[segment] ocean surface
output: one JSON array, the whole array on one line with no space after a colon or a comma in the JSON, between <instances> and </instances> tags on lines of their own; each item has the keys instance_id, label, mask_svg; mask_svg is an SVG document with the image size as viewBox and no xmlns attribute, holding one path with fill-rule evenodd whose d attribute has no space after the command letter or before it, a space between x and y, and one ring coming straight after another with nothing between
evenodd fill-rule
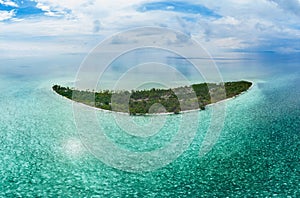
<instances>
[{"instance_id":1,"label":"ocean surface","mask_svg":"<svg viewBox=\"0 0 300 198\"><path fill-rule=\"evenodd\" d=\"M253 88L235 99L226 101L226 111L224 124L221 133L211 151L203 156L199 156L199 151L211 120L212 106L203 111L189 113L189 117L195 116L198 126L192 125L196 120L186 118L183 131L194 127L196 133L190 142L187 136L181 137L187 148L176 158L168 164L150 171L131 171L119 169L102 160L90 151L88 141L83 144L72 102L54 94L50 87L55 84L69 85L73 82L82 57L74 58L70 55L46 59L25 58L21 60L6 60L1 63L0 76L0 197L55 197L59 195L65 197L205 197L300 197L300 73L296 62L291 63L286 59L275 61L269 58L252 61L218 62L220 70L225 80L247 79L254 82ZM118 147L131 152L148 152L165 147L177 131L183 115L164 115L165 122L158 132L147 139L134 136L126 133L115 124L114 114L83 107L82 112L89 111L93 112L107 136ZM151 117L136 117L133 121L147 129ZM105 157L113 159L116 153L111 152ZM86 128L93 131L94 126L87 123Z\"/></svg>"}]
</instances>

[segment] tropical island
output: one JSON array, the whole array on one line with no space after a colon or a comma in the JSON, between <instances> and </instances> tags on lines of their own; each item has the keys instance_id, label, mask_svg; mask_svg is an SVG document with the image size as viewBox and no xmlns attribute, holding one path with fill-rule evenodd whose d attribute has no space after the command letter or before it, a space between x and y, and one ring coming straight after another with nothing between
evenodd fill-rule
<instances>
[{"instance_id":1,"label":"tropical island","mask_svg":"<svg viewBox=\"0 0 300 198\"><path fill-rule=\"evenodd\" d=\"M104 110L127 113L131 115L140 115L160 113L173 113L177 114L182 111L195 110L197 109L204 110L206 105L218 102L225 99L234 97L248 90L252 86L252 82L244 81L238 81L234 82L226 82L222 84L212 83L206 83L194 84L190 86L181 87L170 89L157 89L153 88L149 90L116 91L106 90L101 91L79 90L72 88L55 85L52 88L56 93L71 100Z\"/></svg>"}]
</instances>

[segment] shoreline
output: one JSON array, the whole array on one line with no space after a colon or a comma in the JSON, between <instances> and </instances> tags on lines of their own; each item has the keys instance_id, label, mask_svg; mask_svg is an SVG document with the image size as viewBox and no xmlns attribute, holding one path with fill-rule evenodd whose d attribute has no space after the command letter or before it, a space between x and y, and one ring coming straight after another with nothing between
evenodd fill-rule
<instances>
[{"instance_id":1,"label":"shoreline","mask_svg":"<svg viewBox=\"0 0 300 198\"><path fill-rule=\"evenodd\" d=\"M87 107L92 109L108 113L115 113L123 115L132 116L148 116L146 117L155 116L159 116L174 115L178 115L186 113L190 113L198 111L205 111L200 109L201 108L196 109L181 111L179 113L175 114L174 112L158 113L149 114L149 113L144 114L140 115L131 115L128 113L115 111L103 109L87 105L88 104L81 103L70 99L66 97L59 94L52 89L51 89L53 92L62 98L66 99L72 102L73 107L75 105L73 104L79 105L83 107ZM239 94L232 97L221 100L217 102L206 105L205 107L209 107L223 102L228 102L226 101L232 100L240 96L241 95L246 93L252 89L255 83L253 81L247 80L247 81L252 83L250 87L245 91L240 93Z\"/></svg>"}]
</instances>

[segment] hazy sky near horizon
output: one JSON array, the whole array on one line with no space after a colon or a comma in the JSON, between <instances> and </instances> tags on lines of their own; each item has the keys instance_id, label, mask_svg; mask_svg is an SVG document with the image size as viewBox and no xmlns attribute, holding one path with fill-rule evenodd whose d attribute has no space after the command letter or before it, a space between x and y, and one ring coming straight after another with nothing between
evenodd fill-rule
<instances>
[{"instance_id":1,"label":"hazy sky near horizon","mask_svg":"<svg viewBox=\"0 0 300 198\"><path fill-rule=\"evenodd\" d=\"M133 28L145 26L155 26L171 28L185 33L200 42L215 58L238 58L248 54L254 53L258 54L293 55L297 57L300 53L300 0L225 0L219 1L197 0L174 1L146 0L131 0L127 1L107 0L89 0L83 1L75 0L0 0L0 58L11 58L43 55L70 54L83 54L87 53L100 42L104 39L115 33Z\"/></svg>"}]
</instances>

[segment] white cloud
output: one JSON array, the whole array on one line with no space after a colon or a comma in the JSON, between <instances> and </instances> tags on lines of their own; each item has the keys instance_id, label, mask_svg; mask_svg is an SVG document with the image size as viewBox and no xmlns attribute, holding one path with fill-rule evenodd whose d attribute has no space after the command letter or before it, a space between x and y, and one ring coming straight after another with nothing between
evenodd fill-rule
<instances>
[{"instance_id":1,"label":"white cloud","mask_svg":"<svg viewBox=\"0 0 300 198\"><path fill-rule=\"evenodd\" d=\"M161 26L181 31L194 36L201 43L216 51L224 51L228 49L241 49L255 46L259 46L262 40L266 42L277 42L278 39L284 39L289 38L296 39L300 39L300 31L298 27L299 16L286 14L282 4L283 0L270 0L266 1L256 0L244 0L240 1L232 0L217 1L199 0L186 0L193 4L201 4L207 7L223 17L221 18L206 18L200 15L188 13L168 12L161 10L146 12L140 12L135 9L139 7L146 1L134 0L130 0L122 3L116 0L109 1L105 0L72 1L68 0L35 0L37 3L37 7L45 11L47 16L65 16L61 17L28 19L20 22L4 23L0 23L1 30L0 36L7 35L14 35L17 37L48 36L71 38L75 37L84 42L94 36L97 41L120 31L142 26ZM14 16L14 12L0 11L0 21L10 19ZM68 47L63 50L63 45L69 46L70 39L66 39L64 42L58 45L57 50L65 51ZM285 1L290 5L297 0ZM286 6L285 9L293 9ZM171 7L167 9L175 9ZM5 1L0 0L0 3Z\"/></svg>"},{"instance_id":2,"label":"white cloud","mask_svg":"<svg viewBox=\"0 0 300 198\"><path fill-rule=\"evenodd\" d=\"M9 0L0 0L0 4L7 6L15 7L19 7L18 6L16 3Z\"/></svg>"},{"instance_id":3,"label":"white cloud","mask_svg":"<svg viewBox=\"0 0 300 198\"><path fill-rule=\"evenodd\" d=\"M66 8L61 8L56 6L54 7L53 8L51 4L44 2L46 3L37 2L37 3L36 7L44 11L45 13L45 15L54 17L57 16L62 16L67 17L68 13L66 12Z\"/></svg>"},{"instance_id":4,"label":"white cloud","mask_svg":"<svg viewBox=\"0 0 300 198\"><path fill-rule=\"evenodd\" d=\"M174 6L167 6L166 9L169 10L174 10Z\"/></svg>"},{"instance_id":5,"label":"white cloud","mask_svg":"<svg viewBox=\"0 0 300 198\"><path fill-rule=\"evenodd\" d=\"M9 11L0 11L0 21L2 21L10 19L15 15L15 11L13 10Z\"/></svg>"},{"instance_id":6,"label":"white cloud","mask_svg":"<svg viewBox=\"0 0 300 198\"><path fill-rule=\"evenodd\" d=\"M231 16L227 16L223 17L215 21L213 21L213 23L221 25L235 25L233 26L237 25L240 25L241 23L240 21L235 18Z\"/></svg>"},{"instance_id":7,"label":"white cloud","mask_svg":"<svg viewBox=\"0 0 300 198\"><path fill-rule=\"evenodd\" d=\"M300 1L298 0L268 0L275 3L282 9L292 13L296 15L300 16Z\"/></svg>"},{"instance_id":8,"label":"white cloud","mask_svg":"<svg viewBox=\"0 0 300 198\"><path fill-rule=\"evenodd\" d=\"M52 12L51 11L51 10L49 6L43 4L38 2L36 6L38 8L44 11L48 14L49 13L54 13Z\"/></svg>"}]
</instances>

